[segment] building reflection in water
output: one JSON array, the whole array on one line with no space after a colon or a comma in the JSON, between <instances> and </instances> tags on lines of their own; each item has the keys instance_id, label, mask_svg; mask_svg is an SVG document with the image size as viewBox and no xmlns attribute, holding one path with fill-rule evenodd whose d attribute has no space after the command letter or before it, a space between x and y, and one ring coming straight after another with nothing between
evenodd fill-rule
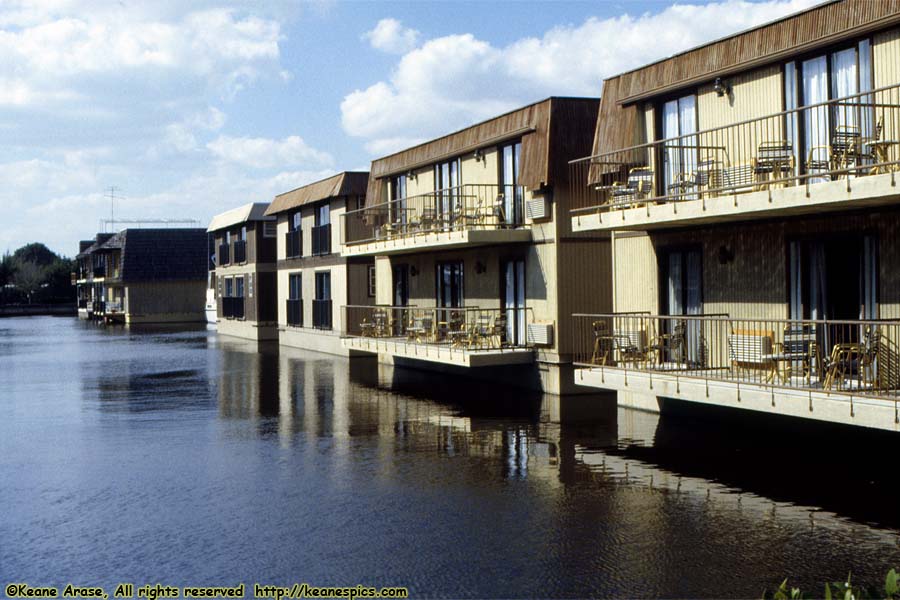
<instances>
[{"instance_id":1,"label":"building reflection in water","mask_svg":"<svg viewBox=\"0 0 900 600\"><path fill-rule=\"evenodd\" d=\"M223 418L255 421L258 434L278 436L282 449L296 446L298 436L305 436L321 449L308 460L327 461L333 481L341 481L357 461L376 461L378 478L396 478L406 453L434 453L452 460L472 458L462 467L478 466L478 477L538 481L549 490L584 484L643 486L662 492L656 501L664 503L668 494L778 515L796 522L797 518L844 523L833 514L900 527L896 509L875 502L846 504L847 494L820 485L822 472L803 473L802 465L815 460L780 457L778 451L757 452L767 444L747 441L759 438L756 431L740 431L717 422L682 420L621 408L599 411L603 419L581 423L560 423L553 416L560 414L559 397L522 397L519 393L485 384L476 386L437 374L400 370L364 359L349 361L300 350L248 351L244 344L223 348L218 386L219 413ZM879 491L896 498L896 488L879 481ZM607 405L609 397L587 397L577 401ZM366 443L354 445L354 439L366 438Z\"/></svg>"}]
</instances>

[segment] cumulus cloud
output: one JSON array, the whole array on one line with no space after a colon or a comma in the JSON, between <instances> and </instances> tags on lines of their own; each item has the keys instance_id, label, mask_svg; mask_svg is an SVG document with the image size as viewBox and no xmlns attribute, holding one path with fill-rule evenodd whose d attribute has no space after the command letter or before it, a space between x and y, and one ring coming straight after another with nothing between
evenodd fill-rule
<instances>
[{"instance_id":1,"label":"cumulus cloud","mask_svg":"<svg viewBox=\"0 0 900 600\"><path fill-rule=\"evenodd\" d=\"M222 135L207 144L207 148L219 159L253 168L276 168L299 165L329 166L335 162L331 155L311 147L300 136L290 136L280 140L264 138L234 137Z\"/></svg>"},{"instance_id":2,"label":"cumulus cloud","mask_svg":"<svg viewBox=\"0 0 900 600\"><path fill-rule=\"evenodd\" d=\"M394 68L391 77L345 95L341 105L342 125L347 134L365 139L365 147L374 154L386 149L399 149L397 135L401 131L405 139L427 139L492 116L534 100L553 95L599 96L603 79L713 39L787 15L815 4L819 0L765 0L757 3L744 0L725 0L708 4L675 4L659 12L603 19L591 18L579 25L553 27L542 36L523 38L501 48L468 34L434 38L405 53Z\"/></svg>"},{"instance_id":3,"label":"cumulus cloud","mask_svg":"<svg viewBox=\"0 0 900 600\"><path fill-rule=\"evenodd\" d=\"M386 18L380 20L373 29L363 34L363 39L368 40L372 47L385 52L401 54L414 48L420 33L415 29L403 27L399 20L392 18Z\"/></svg>"}]
</instances>

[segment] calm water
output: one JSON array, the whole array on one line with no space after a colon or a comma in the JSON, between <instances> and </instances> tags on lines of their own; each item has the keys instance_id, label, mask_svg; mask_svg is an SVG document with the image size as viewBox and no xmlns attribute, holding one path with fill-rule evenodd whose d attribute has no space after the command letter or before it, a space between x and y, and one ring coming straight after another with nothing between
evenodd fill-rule
<instances>
[{"instance_id":1,"label":"calm water","mask_svg":"<svg viewBox=\"0 0 900 600\"><path fill-rule=\"evenodd\" d=\"M576 426L553 423L551 402L481 385L458 388L451 380L308 353L257 352L248 344L225 342L206 330L107 331L66 318L0 319L0 582L25 581L36 585L142 583L205 585L308 582L317 585L403 585L418 597L756 597L786 576L806 587L853 572L858 580L880 581L889 566L900 566L900 492L895 441L762 421L700 420L691 415L663 416L620 410L605 420Z\"/></svg>"}]
</instances>

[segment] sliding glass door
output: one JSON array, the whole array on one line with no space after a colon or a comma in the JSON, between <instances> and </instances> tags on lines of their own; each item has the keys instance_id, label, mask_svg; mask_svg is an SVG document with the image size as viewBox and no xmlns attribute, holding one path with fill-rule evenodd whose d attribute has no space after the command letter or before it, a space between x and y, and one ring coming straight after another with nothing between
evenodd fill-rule
<instances>
[{"instance_id":1,"label":"sliding glass door","mask_svg":"<svg viewBox=\"0 0 900 600\"><path fill-rule=\"evenodd\" d=\"M515 259L504 262L502 266L502 281L501 299L506 321L506 342L512 345L524 345L526 336L525 271L525 259Z\"/></svg>"},{"instance_id":2,"label":"sliding glass door","mask_svg":"<svg viewBox=\"0 0 900 600\"><path fill-rule=\"evenodd\" d=\"M663 175L661 180L664 188L656 191L661 195L674 191L689 194L681 197L688 200L696 196L690 194L694 190L690 182L697 169L699 158L698 140L694 135L697 131L697 106L695 94L690 94L664 103L662 107L661 138L667 140L662 153Z\"/></svg>"}]
</instances>

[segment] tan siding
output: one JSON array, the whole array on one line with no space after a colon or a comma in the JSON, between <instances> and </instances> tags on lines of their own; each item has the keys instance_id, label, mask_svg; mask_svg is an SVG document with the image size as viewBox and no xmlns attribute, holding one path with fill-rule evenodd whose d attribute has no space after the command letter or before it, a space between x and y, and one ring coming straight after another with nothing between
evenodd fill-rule
<instances>
[{"instance_id":1,"label":"tan siding","mask_svg":"<svg viewBox=\"0 0 900 600\"><path fill-rule=\"evenodd\" d=\"M642 234L615 235L613 261L615 278L614 289L614 312L646 311L656 315L659 311L659 296L656 254L650 237Z\"/></svg>"},{"instance_id":2,"label":"tan siding","mask_svg":"<svg viewBox=\"0 0 900 600\"><path fill-rule=\"evenodd\" d=\"M710 82L717 76L730 77L754 67L775 63L791 55L809 51L870 32L888 28L900 21L900 0L845 0L824 4L769 24L685 52L672 57L614 77L604 81L600 112L595 136L594 153L598 154L632 146L635 142L636 109L633 103L651 96Z\"/></svg>"},{"instance_id":3,"label":"tan siding","mask_svg":"<svg viewBox=\"0 0 900 600\"><path fill-rule=\"evenodd\" d=\"M900 29L894 29L877 35L873 39L873 55L874 85L875 89L900 84ZM896 110L889 109L885 111L875 111L879 115L884 115L882 119L883 126L882 139L896 140L900 134L900 125ZM876 103L885 104L900 105L900 91L893 89L876 94ZM898 160L897 149L892 148L891 160Z\"/></svg>"}]
</instances>

